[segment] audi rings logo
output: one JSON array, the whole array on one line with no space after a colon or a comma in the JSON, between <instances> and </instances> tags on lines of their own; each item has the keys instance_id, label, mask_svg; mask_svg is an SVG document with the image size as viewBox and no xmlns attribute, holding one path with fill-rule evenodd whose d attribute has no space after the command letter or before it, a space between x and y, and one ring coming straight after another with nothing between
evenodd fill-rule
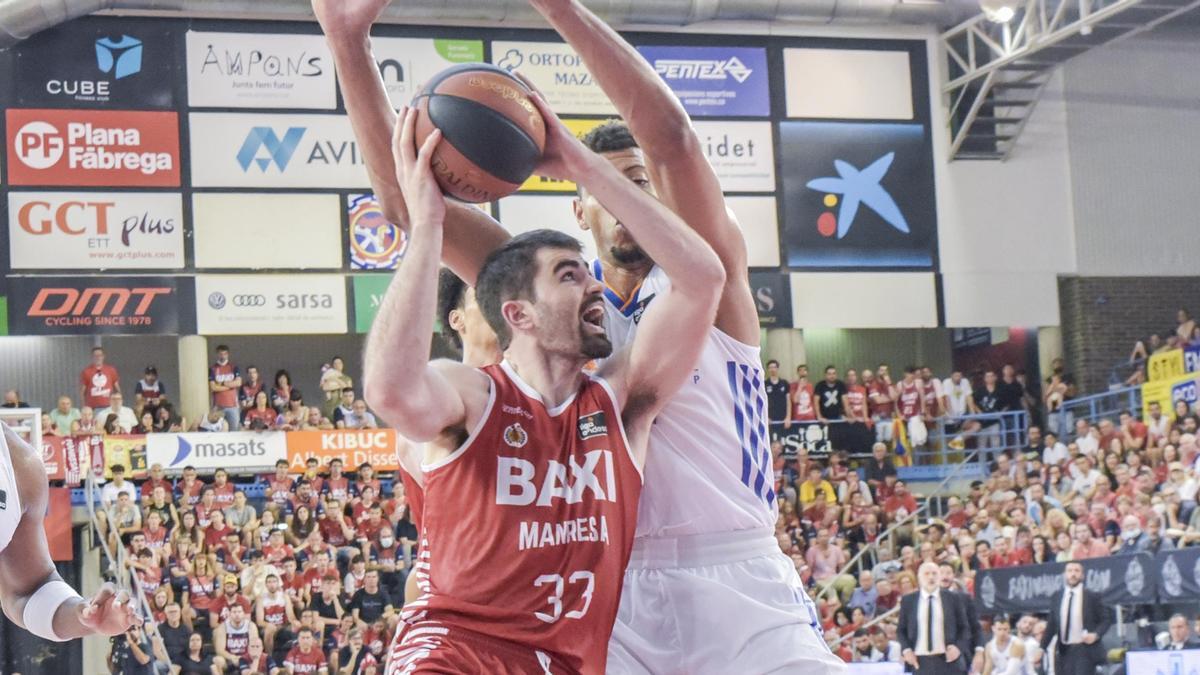
<instances>
[{"instance_id":1,"label":"audi rings logo","mask_svg":"<svg viewBox=\"0 0 1200 675\"><path fill-rule=\"evenodd\" d=\"M259 294L250 294L246 295L237 295L233 296L232 301L233 306L238 307L264 307L266 304L266 296Z\"/></svg>"},{"instance_id":2,"label":"audi rings logo","mask_svg":"<svg viewBox=\"0 0 1200 675\"><path fill-rule=\"evenodd\" d=\"M211 308L215 310L220 310L226 305L226 298L224 294L220 292L212 292L208 298L208 303Z\"/></svg>"}]
</instances>

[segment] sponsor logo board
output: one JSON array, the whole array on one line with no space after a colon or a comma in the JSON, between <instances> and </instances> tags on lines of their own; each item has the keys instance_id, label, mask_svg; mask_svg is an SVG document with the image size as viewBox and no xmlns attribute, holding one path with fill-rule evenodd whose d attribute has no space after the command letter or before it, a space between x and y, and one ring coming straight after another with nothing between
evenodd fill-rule
<instances>
[{"instance_id":1,"label":"sponsor logo board","mask_svg":"<svg viewBox=\"0 0 1200 675\"><path fill-rule=\"evenodd\" d=\"M342 265L342 236L339 197L334 194L313 194L195 193L192 198L192 216L195 250L195 267L200 268L237 269L340 269Z\"/></svg>"},{"instance_id":2,"label":"sponsor logo board","mask_svg":"<svg viewBox=\"0 0 1200 675\"><path fill-rule=\"evenodd\" d=\"M197 187L359 188L369 185L365 165L347 117L338 115L269 115L226 113L192 113L189 118L190 127L192 183Z\"/></svg>"},{"instance_id":3,"label":"sponsor logo board","mask_svg":"<svg viewBox=\"0 0 1200 675\"><path fill-rule=\"evenodd\" d=\"M113 193L13 192L8 195L8 227L11 267L15 269L177 269L184 267L182 199L178 193Z\"/></svg>"},{"instance_id":4,"label":"sponsor logo board","mask_svg":"<svg viewBox=\"0 0 1200 675\"><path fill-rule=\"evenodd\" d=\"M136 187L173 187L180 185L178 119L174 112L154 112L70 110L8 109L7 116L9 183L13 185Z\"/></svg>"},{"instance_id":5,"label":"sponsor logo board","mask_svg":"<svg viewBox=\"0 0 1200 675\"><path fill-rule=\"evenodd\" d=\"M160 464L169 472L179 472L186 466L192 466L201 471L214 471L220 467L231 470L244 469L270 468L280 459L285 459L287 455L287 445L285 433L276 431L254 432L202 433L173 433L153 434L146 436L146 460L149 465Z\"/></svg>"},{"instance_id":6,"label":"sponsor logo board","mask_svg":"<svg viewBox=\"0 0 1200 675\"><path fill-rule=\"evenodd\" d=\"M771 124L767 122L698 121L693 125L700 140L703 151L717 174L723 190L730 192L772 192L776 189L774 151Z\"/></svg>"},{"instance_id":7,"label":"sponsor logo board","mask_svg":"<svg viewBox=\"0 0 1200 675\"><path fill-rule=\"evenodd\" d=\"M10 281L10 318L12 333L19 335L157 334L162 335L184 334L190 330L191 321L182 314L183 308L192 303L190 284L176 277L146 276L130 277L104 276L100 277L13 277Z\"/></svg>"},{"instance_id":8,"label":"sponsor logo board","mask_svg":"<svg viewBox=\"0 0 1200 675\"><path fill-rule=\"evenodd\" d=\"M349 471L368 461L378 471L395 471L400 469L397 454L397 435L393 429L375 429L353 430L340 430L288 432L286 436L287 446L287 457L292 472L303 473L308 459L317 458L323 467L332 459L340 459Z\"/></svg>"},{"instance_id":9,"label":"sponsor logo board","mask_svg":"<svg viewBox=\"0 0 1200 675\"><path fill-rule=\"evenodd\" d=\"M381 305L383 297L391 280L391 276L382 274L376 275L360 274L352 277L355 314L355 332L361 334L368 333Z\"/></svg>"},{"instance_id":10,"label":"sponsor logo board","mask_svg":"<svg viewBox=\"0 0 1200 675\"><path fill-rule=\"evenodd\" d=\"M586 68L582 59L567 44L546 42L519 42L493 41L492 46L492 58L494 64L511 72L519 72L530 80L542 91L553 110L558 114L615 115L615 109Z\"/></svg>"},{"instance_id":11,"label":"sponsor logo board","mask_svg":"<svg viewBox=\"0 0 1200 675\"><path fill-rule=\"evenodd\" d=\"M478 40L372 37L371 44L387 92L394 107L409 105L430 78L446 68L456 64L483 61L483 42Z\"/></svg>"},{"instance_id":12,"label":"sponsor logo board","mask_svg":"<svg viewBox=\"0 0 1200 675\"><path fill-rule=\"evenodd\" d=\"M573 207L574 197L569 195L515 195L499 200L499 220L509 232L514 235L537 229L552 229L569 235L579 240L582 245L582 255L587 261L595 257L595 244L591 233L581 229L574 216Z\"/></svg>"},{"instance_id":13,"label":"sponsor logo board","mask_svg":"<svg viewBox=\"0 0 1200 675\"><path fill-rule=\"evenodd\" d=\"M770 116L769 79L765 48L742 47L687 46L643 46L637 48L679 98L690 116Z\"/></svg>"},{"instance_id":14,"label":"sponsor logo board","mask_svg":"<svg viewBox=\"0 0 1200 675\"><path fill-rule=\"evenodd\" d=\"M407 248L408 242L407 235L396 225L390 222L385 218L379 203L374 194L350 194L347 199L347 207L350 266L354 270L396 269Z\"/></svg>"},{"instance_id":15,"label":"sponsor logo board","mask_svg":"<svg viewBox=\"0 0 1200 675\"><path fill-rule=\"evenodd\" d=\"M347 330L345 280L339 275L318 274L314 275L197 275L196 281L197 332L206 335L256 335L344 334Z\"/></svg>"},{"instance_id":16,"label":"sponsor logo board","mask_svg":"<svg viewBox=\"0 0 1200 675\"><path fill-rule=\"evenodd\" d=\"M319 35L200 32L189 30L186 35L188 100L192 107L334 109L336 105L336 83L332 59L325 38Z\"/></svg>"}]
</instances>

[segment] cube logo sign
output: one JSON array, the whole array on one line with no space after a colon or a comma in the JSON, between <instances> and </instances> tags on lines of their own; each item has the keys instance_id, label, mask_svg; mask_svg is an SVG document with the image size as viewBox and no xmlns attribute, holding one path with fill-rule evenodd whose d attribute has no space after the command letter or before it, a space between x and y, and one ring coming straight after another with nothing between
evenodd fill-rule
<instances>
[{"instance_id":1,"label":"cube logo sign","mask_svg":"<svg viewBox=\"0 0 1200 675\"><path fill-rule=\"evenodd\" d=\"M107 37L97 40L95 45L96 49L97 65L101 72L112 75L117 80L139 73L142 65L143 45L141 41L128 35L122 35L117 41Z\"/></svg>"},{"instance_id":2,"label":"cube logo sign","mask_svg":"<svg viewBox=\"0 0 1200 675\"><path fill-rule=\"evenodd\" d=\"M787 122L780 124L784 201L783 253L787 266L795 268L838 268L851 267L928 269L934 266L936 246L936 208L932 154L928 132L923 124L895 123Z\"/></svg>"},{"instance_id":3,"label":"cube logo sign","mask_svg":"<svg viewBox=\"0 0 1200 675\"><path fill-rule=\"evenodd\" d=\"M164 28L162 23L134 19L122 20L120 24L92 19L81 19L34 36L14 49L16 56L13 93L19 105L29 106L173 108L173 82L179 68L173 57L172 31Z\"/></svg>"}]
</instances>

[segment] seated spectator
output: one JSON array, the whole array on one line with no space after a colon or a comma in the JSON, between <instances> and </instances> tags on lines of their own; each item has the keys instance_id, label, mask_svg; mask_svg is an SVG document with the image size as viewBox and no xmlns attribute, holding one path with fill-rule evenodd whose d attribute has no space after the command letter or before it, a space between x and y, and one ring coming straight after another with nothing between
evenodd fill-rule
<instances>
[{"instance_id":1,"label":"seated spectator","mask_svg":"<svg viewBox=\"0 0 1200 675\"><path fill-rule=\"evenodd\" d=\"M334 410L337 406L343 390L353 388L353 381L345 372L344 360L339 356L334 356L329 363L322 367L320 382L320 387L324 394L324 402L320 412L327 417L332 415Z\"/></svg>"},{"instance_id":2,"label":"seated spectator","mask_svg":"<svg viewBox=\"0 0 1200 675\"><path fill-rule=\"evenodd\" d=\"M822 478L822 470L818 465L809 468L806 480L798 487L798 497L801 508L805 517L814 520L819 520L823 514L826 508L835 508L837 503L837 495L830 482Z\"/></svg>"},{"instance_id":3,"label":"seated spectator","mask_svg":"<svg viewBox=\"0 0 1200 675\"><path fill-rule=\"evenodd\" d=\"M351 414L343 416L342 424L342 428L351 429L374 429L379 427L375 417L372 413L368 412L366 404L361 398L354 401Z\"/></svg>"},{"instance_id":4,"label":"seated spectator","mask_svg":"<svg viewBox=\"0 0 1200 675\"><path fill-rule=\"evenodd\" d=\"M293 431L300 430L308 418L308 409L305 405L298 390L291 391L291 397L283 411L276 417L275 428L286 431Z\"/></svg>"},{"instance_id":5,"label":"seated spectator","mask_svg":"<svg viewBox=\"0 0 1200 675\"><path fill-rule=\"evenodd\" d=\"M278 415L277 411L269 405L268 394L264 391L260 391L255 397L253 406L244 413L241 423L242 427L249 430L270 430L275 428L275 422Z\"/></svg>"},{"instance_id":6,"label":"seated spectator","mask_svg":"<svg viewBox=\"0 0 1200 675\"><path fill-rule=\"evenodd\" d=\"M255 614L257 624L262 631L268 652L275 652L275 635L289 635L300 627L294 613L294 606L283 587L283 583L279 574L272 573L266 576L264 592L257 596Z\"/></svg>"},{"instance_id":7,"label":"seated spectator","mask_svg":"<svg viewBox=\"0 0 1200 675\"><path fill-rule=\"evenodd\" d=\"M290 375L286 369L281 369L276 372L273 386L270 393L270 405L278 413L282 413L287 409L294 393L298 401L301 398L299 390L294 387L291 381Z\"/></svg>"},{"instance_id":8,"label":"seated spectator","mask_svg":"<svg viewBox=\"0 0 1200 675\"><path fill-rule=\"evenodd\" d=\"M240 409L244 412L254 406L254 402L259 392L265 390L265 385L259 370L256 366L251 365L246 368L246 376L238 389L238 402Z\"/></svg>"},{"instance_id":9,"label":"seated spectator","mask_svg":"<svg viewBox=\"0 0 1200 675\"><path fill-rule=\"evenodd\" d=\"M327 661L318 644L313 630L309 628L304 628L299 631L297 643L288 653L284 663L289 673L315 673L319 675L328 675Z\"/></svg>"},{"instance_id":10,"label":"seated spectator","mask_svg":"<svg viewBox=\"0 0 1200 675\"><path fill-rule=\"evenodd\" d=\"M107 422L109 415L117 415L116 428L120 430L115 433L128 434L139 425L139 420L133 409L123 405L123 395L119 392L114 392L110 398L110 405L96 412L97 417Z\"/></svg>"},{"instance_id":11,"label":"seated spectator","mask_svg":"<svg viewBox=\"0 0 1200 675\"><path fill-rule=\"evenodd\" d=\"M295 483L288 473L289 469L288 459L278 459L275 465L275 473L268 479L265 494L267 502L266 509L274 512L277 517L286 513L288 505Z\"/></svg>"},{"instance_id":12,"label":"seated spectator","mask_svg":"<svg viewBox=\"0 0 1200 675\"><path fill-rule=\"evenodd\" d=\"M70 436L80 433L80 424L81 414L79 410L73 407L70 397L62 396L58 399L56 408L48 412L53 428L52 433L59 436Z\"/></svg>"},{"instance_id":13,"label":"seated spectator","mask_svg":"<svg viewBox=\"0 0 1200 675\"><path fill-rule=\"evenodd\" d=\"M103 422L96 418L93 408L85 406L80 409L80 416L76 433L82 435L100 434L103 430Z\"/></svg>"},{"instance_id":14,"label":"seated spectator","mask_svg":"<svg viewBox=\"0 0 1200 675\"><path fill-rule=\"evenodd\" d=\"M350 387L342 388L340 402L336 408L334 408L331 418L336 428L345 428L345 417L353 414L353 404L355 400L355 393L354 389Z\"/></svg>"},{"instance_id":15,"label":"seated spectator","mask_svg":"<svg viewBox=\"0 0 1200 675\"><path fill-rule=\"evenodd\" d=\"M363 629L356 628L349 631L348 644L337 651L330 665L336 673L365 673L370 668L377 668L380 662L364 643Z\"/></svg>"},{"instance_id":16,"label":"seated spectator","mask_svg":"<svg viewBox=\"0 0 1200 675\"><path fill-rule=\"evenodd\" d=\"M209 625L214 627L227 621L230 616L230 610L234 607L240 607L244 614L248 616L251 609L251 602L239 592L239 578L236 574L226 573L222 575L221 594L212 599L209 609Z\"/></svg>"},{"instance_id":17,"label":"seated spectator","mask_svg":"<svg viewBox=\"0 0 1200 675\"><path fill-rule=\"evenodd\" d=\"M241 534L246 546L254 546L253 536L259 524L255 508L248 503L245 493L241 490L235 490L231 504L223 509L226 521L230 527Z\"/></svg>"},{"instance_id":18,"label":"seated spectator","mask_svg":"<svg viewBox=\"0 0 1200 675\"><path fill-rule=\"evenodd\" d=\"M154 432L182 433L188 429L187 420L176 414L174 407L170 402L163 401L161 405L155 409L154 426Z\"/></svg>"},{"instance_id":19,"label":"seated spectator","mask_svg":"<svg viewBox=\"0 0 1200 675\"><path fill-rule=\"evenodd\" d=\"M874 578L870 571L865 570L859 573L858 585L850 596L847 607L852 609L860 607L868 618L874 617L876 613L876 605L878 597L878 591L875 587Z\"/></svg>"},{"instance_id":20,"label":"seated spectator","mask_svg":"<svg viewBox=\"0 0 1200 675\"><path fill-rule=\"evenodd\" d=\"M270 658L268 653L264 651L264 641L253 635L249 640L246 655L239 658L237 665L237 673L257 673L266 674L272 672L274 663ZM273 672L280 672L276 667Z\"/></svg>"},{"instance_id":21,"label":"seated spectator","mask_svg":"<svg viewBox=\"0 0 1200 675\"><path fill-rule=\"evenodd\" d=\"M224 433L229 431L230 427L222 409L217 406L213 406L210 410L208 414L197 423L197 431L205 432Z\"/></svg>"},{"instance_id":22,"label":"seated spectator","mask_svg":"<svg viewBox=\"0 0 1200 675\"><path fill-rule=\"evenodd\" d=\"M217 656L230 666L240 663L241 659L249 654L249 643L253 640L259 640L257 626L249 620L246 608L241 604L232 604L228 609L228 616L213 630L213 643Z\"/></svg>"},{"instance_id":23,"label":"seated spectator","mask_svg":"<svg viewBox=\"0 0 1200 675\"><path fill-rule=\"evenodd\" d=\"M336 457L329 460L329 473L322 483L320 490L321 495L329 495L343 504L349 502L351 495L349 477L343 473L343 461Z\"/></svg>"},{"instance_id":24,"label":"seated spectator","mask_svg":"<svg viewBox=\"0 0 1200 675\"><path fill-rule=\"evenodd\" d=\"M307 413L302 424L300 425L300 429L305 431L318 430L330 430L335 428L333 423L326 417L322 414L321 409L314 406L307 408Z\"/></svg>"}]
</instances>

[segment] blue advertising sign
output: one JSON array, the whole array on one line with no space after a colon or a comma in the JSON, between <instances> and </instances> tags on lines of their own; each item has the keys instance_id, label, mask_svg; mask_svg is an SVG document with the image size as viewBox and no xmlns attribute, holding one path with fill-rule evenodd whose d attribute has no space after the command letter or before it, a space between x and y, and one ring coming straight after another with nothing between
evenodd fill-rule
<instances>
[{"instance_id":1,"label":"blue advertising sign","mask_svg":"<svg viewBox=\"0 0 1200 675\"><path fill-rule=\"evenodd\" d=\"M733 47L643 46L637 48L680 99L688 113L693 116L746 116L765 117L770 115L766 50L761 48Z\"/></svg>"},{"instance_id":2,"label":"blue advertising sign","mask_svg":"<svg viewBox=\"0 0 1200 675\"><path fill-rule=\"evenodd\" d=\"M1184 351L1184 358L1185 372L1195 372L1200 371L1200 346L1189 346Z\"/></svg>"},{"instance_id":3,"label":"blue advertising sign","mask_svg":"<svg viewBox=\"0 0 1200 675\"><path fill-rule=\"evenodd\" d=\"M890 123L787 122L780 125L785 220L783 241L786 264L791 267L820 267L932 268L937 244L934 175L929 135L922 124Z\"/></svg>"}]
</instances>

